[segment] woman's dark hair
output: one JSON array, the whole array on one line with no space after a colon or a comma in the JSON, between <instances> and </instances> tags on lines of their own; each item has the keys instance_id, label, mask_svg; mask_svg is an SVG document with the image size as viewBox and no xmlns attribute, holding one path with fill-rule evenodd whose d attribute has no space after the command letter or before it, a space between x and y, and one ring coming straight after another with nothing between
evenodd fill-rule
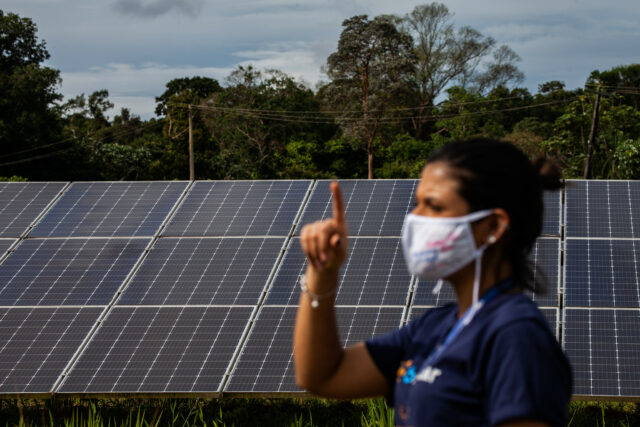
<instances>
[{"instance_id":1,"label":"woman's dark hair","mask_svg":"<svg viewBox=\"0 0 640 427\"><path fill-rule=\"evenodd\" d=\"M513 280L518 287L530 289L535 292L544 291L544 283L533 279L536 277L528 260L529 254L542 229L543 215L543 190L556 190L563 186L560 169L551 159L544 157L538 158L532 162L517 148L512 144L489 139L479 138L469 140L452 142L441 147L430 156L426 163L442 162L448 165L460 185L459 193L469 204L471 212L484 209L501 208L507 212L510 218L510 225L503 238L504 242L502 257L510 262L513 272Z\"/></svg>"}]
</instances>

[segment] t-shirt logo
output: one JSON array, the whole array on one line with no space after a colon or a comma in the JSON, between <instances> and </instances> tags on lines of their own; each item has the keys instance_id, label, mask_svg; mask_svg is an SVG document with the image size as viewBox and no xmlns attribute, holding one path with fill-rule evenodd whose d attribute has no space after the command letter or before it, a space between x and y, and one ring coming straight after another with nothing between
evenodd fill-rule
<instances>
[{"instance_id":1,"label":"t-shirt logo","mask_svg":"<svg viewBox=\"0 0 640 427\"><path fill-rule=\"evenodd\" d=\"M416 374L416 368L413 364L412 360L402 361L397 373L397 383L401 382L405 384L411 384L414 382Z\"/></svg>"},{"instance_id":2,"label":"t-shirt logo","mask_svg":"<svg viewBox=\"0 0 640 427\"><path fill-rule=\"evenodd\" d=\"M423 381L432 384L438 376L439 376L443 373L440 369L434 368L432 366L428 366L418 373L415 378L416 381Z\"/></svg>"}]
</instances>

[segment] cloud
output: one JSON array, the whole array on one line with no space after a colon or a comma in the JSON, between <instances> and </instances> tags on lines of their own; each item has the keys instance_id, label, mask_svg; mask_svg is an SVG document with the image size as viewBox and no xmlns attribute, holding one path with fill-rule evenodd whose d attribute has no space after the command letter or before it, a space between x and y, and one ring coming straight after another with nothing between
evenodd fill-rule
<instances>
[{"instance_id":1,"label":"cloud","mask_svg":"<svg viewBox=\"0 0 640 427\"><path fill-rule=\"evenodd\" d=\"M105 66L93 67L88 70L61 73L62 81L61 93L68 99L83 93L88 95L97 90L105 89L109 90L109 98L115 105L115 111L119 112L121 107L127 107L134 113L145 119L154 117L155 98L163 93L169 81L176 78L200 76L210 77L222 82L224 78L231 72L233 68L217 67L196 67L190 66L172 67L161 64L149 63L139 66L129 64L113 63Z\"/></svg>"},{"instance_id":2,"label":"cloud","mask_svg":"<svg viewBox=\"0 0 640 427\"><path fill-rule=\"evenodd\" d=\"M114 3L114 8L119 12L126 15L130 15L142 17L155 17L167 14L175 10L177 12L193 18L197 17L203 9L204 0L119 0Z\"/></svg>"}]
</instances>

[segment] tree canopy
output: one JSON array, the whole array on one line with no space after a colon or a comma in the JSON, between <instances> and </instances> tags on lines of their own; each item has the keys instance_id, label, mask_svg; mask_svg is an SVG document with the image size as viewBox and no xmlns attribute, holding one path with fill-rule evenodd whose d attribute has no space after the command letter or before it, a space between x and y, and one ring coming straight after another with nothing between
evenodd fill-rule
<instances>
[{"instance_id":1,"label":"tree canopy","mask_svg":"<svg viewBox=\"0 0 640 427\"><path fill-rule=\"evenodd\" d=\"M280 70L261 70L250 65L238 66L221 82L206 76L178 77L167 82L163 93L156 97L156 117L144 120L125 107L115 114L106 88L64 100L58 92L59 71L43 65L49 57L45 42L38 39L36 24L31 19L0 11L0 175L14 179L60 180L187 179L189 175L189 121L194 145L195 179L401 178L417 177L431 152L451 140L482 136L502 139L520 147L528 156L548 155L559 160L565 177L582 177L596 95L601 94L598 131L593 142L592 177L597 178L640 179L640 64L620 65L607 70L592 70L583 88L569 89L559 80L540 82L536 94L518 85L524 80L517 53L471 27L456 27L452 12L442 3L420 5L407 15L354 16L344 21L337 46L328 57L324 69L328 80L313 90Z\"/></svg>"}]
</instances>

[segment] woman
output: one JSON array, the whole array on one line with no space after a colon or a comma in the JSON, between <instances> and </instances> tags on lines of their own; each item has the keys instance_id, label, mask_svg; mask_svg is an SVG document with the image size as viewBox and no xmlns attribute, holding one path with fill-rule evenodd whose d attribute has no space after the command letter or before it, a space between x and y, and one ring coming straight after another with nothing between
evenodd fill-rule
<instances>
[{"instance_id":1,"label":"woman","mask_svg":"<svg viewBox=\"0 0 640 427\"><path fill-rule=\"evenodd\" d=\"M429 158L416 191L416 206L406 219L403 229L403 250L410 273L424 279L446 279L455 289L457 303L430 310L403 328L344 349L340 345L333 308L340 267L345 260L347 251L347 229L341 192L338 183L332 183L333 218L307 225L301 231L301 246L308 259L294 334L294 356L298 386L322 396L337 398L388 397L395 407L396 425L533 426L565 426L571 387L571 374L568 362L539 310L521 290L538 288L526 258L542 228L542 189L558 189L561 185L559 170L545 159L533 163L513 145L491 140L479 139L446 144Z\"/></svg>"}]
</instances>

